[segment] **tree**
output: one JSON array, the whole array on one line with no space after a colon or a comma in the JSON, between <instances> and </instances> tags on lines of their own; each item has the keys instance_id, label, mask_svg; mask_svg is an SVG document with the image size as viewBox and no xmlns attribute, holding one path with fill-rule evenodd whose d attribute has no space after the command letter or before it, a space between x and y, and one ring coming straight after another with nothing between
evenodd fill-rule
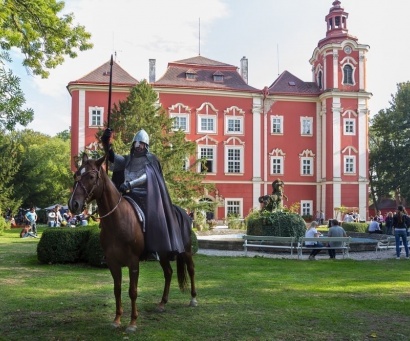
<instances>
[{"instance_id":1,"label":"tree","mask_svg":"<svg viewBox=\"0 0 410 341\"><path fill-rule=\"evenodd\" d=\"M114 149L116 153L125 154L129 153L135 133L141 129L145 129L150 137L150 151L158 157L162 166L165 179L173 202L183 207L193 209L200 206L195 200L203 193L206 187L212 189L212 186L202 184L205 175L196 171L196 166L199 161L195 159L196 145L193 141L186 141L184 132L180 130L174 131L173 126L173 119L169 117L164 108L158 106L158 95L144 79L134 87L125 101L121 101L113 108L110 121L111 127L114 132ZM186 165L189 159L191 165L188 170ZM101 136L101 130L96 136Z\"/></svg>"},{"instance_id":2,"label":"tree","mask_svg":"<svg viewBox=\"0 0 410 341\"><path fill-rule=\"evenodd\" d=\"M17 159L17 151L18 153L17 145L11 140L10 136L1 133L0 138L0 206L0 210L3 215L7 207L11 208L12 212L16 213L21 204L19 200L14 199L13 193L14 187L13 183L15 174L19 171L19 162Z\"/></svg>"},{"instance_id":3,"label":"tree","mask_svg":"<svg viewBox=\"0 0 410 341\"><path fill-rule=\"evenodd\" d=\"M17 123L25 126L32 121L34 113L32 109L22 109L25 102L24 96L19 87L19 78L13 75L12 71L7 69L7 64L12 62L9 51L13 49L20 51L23 56L22 65L31 73L46 79L49 75L49 70L63 64L65 56L76 58L78 51L83 51L93 47L89 40L91 36L82 25L73 25L74 16L72 13L59 16L60 12L64 9L64 2L53 0L5 0L0 2L0 128L13 129Z\"/></svg>"},{"instance_id":4,"label":"tree","mask_svg":"<svg viewBox=\"0 0 410 341\"><path fill-rule=\"evenodd\" d=\"M58 203L66 203L70 193L70 189L73 183L72 178L72 173L70 169L70 150L69 141L57 137L53 137L29 130L25 130L14 134L16 141L18 141L20 151L17 159L21 162L20 170L15 176L14 180L15 186L15 196L21 199L24 207L29 207L33 205L39 207L43 207Z\"/></svg>"},{"instance_id":5,"label":"tree","mask_svg":"<svg viewBox=\"0 0 410 341\"><path fill-rule=\"evenodd\" d=\"M410 199L410 184L406 180L410 174L410 160L408 157L408 153L410 146L410 82L406 82L397 84L397 93L393 95L390 104L390 108L379 111L372 119L369 132L370 150L370 184L373 195L374 202L377 204L383 197L391 196L392 192L399 191L402 197Z\"/></svg>"}]
</instances>

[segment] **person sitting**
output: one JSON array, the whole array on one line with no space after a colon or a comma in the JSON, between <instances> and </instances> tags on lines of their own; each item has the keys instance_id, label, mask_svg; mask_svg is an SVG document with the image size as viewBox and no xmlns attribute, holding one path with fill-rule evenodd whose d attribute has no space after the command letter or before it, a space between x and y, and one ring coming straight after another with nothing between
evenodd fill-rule
<instances>
[{"instance_id":1,"label":"person sitting","mask_svg":"<svg viewBox=\"0 0 410 341\"><path fill-rule=\"evenodd\" d=\"M376 216L374 217L373 217L369 225L368 231L370 232L368 233L374 233L381 234L383 233L381 229L378 221L378 217Z\"/></svg>"},{"instance_id":2,"label":"person sitting","mask_svg":"<svg viewBox=\"0 0 410 341\"><path fill-rule=\"evenodd\" d=\"M337 219L333 219L332 221L331 219L331 225L332 225L328 232L328 237L347 237L347 235L344 229L340 226L338 221ZM342 246L342 242L338 242L332 241L334 242L329 242L329 247L340 247ZM336 250L334 249L329 249L328 252L331 259L335 259L336 257Z\"/></svg>"},{"instance_id":3,"label":"person sitting","mask_svg":"<svg viewBox=\"0 0 410 341\"><path fill-rule=\"evenodd\" d=\"M316 221L313 221L308 229L305 234L305 237L309 237L310 238L315 237L320 237L321 234L316 230L317 225L318 225ZM324 247L322 246L324 245L319 242L305 242L306 247ZM311 260L315 260L315 256L320 253L321 249L313 249L310 254L308 259Z\"/></svg>"}]
</instances>

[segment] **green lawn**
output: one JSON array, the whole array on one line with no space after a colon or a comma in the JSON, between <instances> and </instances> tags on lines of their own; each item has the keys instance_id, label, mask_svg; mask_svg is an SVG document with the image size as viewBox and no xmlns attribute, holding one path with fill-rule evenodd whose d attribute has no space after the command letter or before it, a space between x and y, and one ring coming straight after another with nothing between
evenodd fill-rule
<instances>
[{"instance_id":1,"label":"green lawn","mask_svg":"<svg viewBox=\"0 0 410 341\"><path fill-rule=\"evenodd\" d=\"M108 270L92 268L86 265L44 265L38 263L36 255L37 239L29 238L19 239L19 230L13 229L0 236L0 340L256 340L410 340L410 261L392 259L384 261L325 260L313 262L280 259L215 257L195 255L198 298L198 308L188 308L189 294L178 292L175 274L166 313L157 313L155 308L161 297L163 285L163 276L158 262L142 262L139 288L138 307L140 312L137 332L131 335L125 334L125 328L129 319L130 307L127 295L128 275L124 269L123 301L124 309L123 328L115 330L110 327L115 307L112 280Z\"/></svg>"}]
</instances>

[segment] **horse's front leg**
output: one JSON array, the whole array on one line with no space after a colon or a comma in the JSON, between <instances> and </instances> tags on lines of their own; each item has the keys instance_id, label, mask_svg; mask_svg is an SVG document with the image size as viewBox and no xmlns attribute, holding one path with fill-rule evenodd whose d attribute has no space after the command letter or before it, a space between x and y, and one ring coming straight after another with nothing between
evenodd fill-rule
<instances>
[{"instance_id":1,"label":"horse's front leg","mask_svg":"<svg viewBox=\"0 0 410 341\"><path fill-rule=\"evenodd\" d=\"M139 267L139 259L137 259L136 263L130 266L129 269L129 295L131 302L131 319L129 324L126 330L128 332L135 332L137 328L136 323L138 315L138 312L136 303L138 292Z\"/></svg>"},{"instance_id":2,"label":"horse's front leg","mask_svg":"<svg viewBox=\"0 0 410 341\"><path fill-rule=\"evenodd\" d=\"M164 278L164 288L162 298L160 303L158 304L157 309L158 311L163 312L165 309L165 305L168 301L169 295L170 286L173 272L170 262L167 255L165 253L164 255L160 255L160 264L163 270Z\"/></svg>"},{"instance_id":3,"label":"horse's front leg","mask_svg":"<svg viewBox=\"0 0 410 341\"><path fill-rule=\"evenodd\" d=\"M197 294L195 284L195 269L192 254L192 252L185 252L184 257L187 269L188 274L190 278L191 291L191 295L190 306L195 308L198 304L196 298Z\"/></svg>"},{"instance_id":4,"label":"horse's front leg","mask_svg":"<svg viewBox=\"0 0 410 341\"><path fill-rule=\"evenodd\" d=\"M122 303L121 298L122 273L121 267L118 265L112 265L108 264L114 283L114 293L116 304L116 312L114 320L112 324L114 328L118 328L121 324L121 317L123 313Z\"/></svg>"}]
</instances>

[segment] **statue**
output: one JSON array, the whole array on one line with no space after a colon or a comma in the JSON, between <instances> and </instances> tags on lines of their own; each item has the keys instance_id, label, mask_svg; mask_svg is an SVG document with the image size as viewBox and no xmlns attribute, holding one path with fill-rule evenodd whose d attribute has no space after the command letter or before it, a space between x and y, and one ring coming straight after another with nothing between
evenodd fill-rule
<instances>
[{"instance_id":1,"label":"statue","mask_svg":"<svg viewBox=\"0 0 410 341\"><path fill-rule=\"evenodd\" d=\"M283 207L282 202L284 197L288 201L288 197L284 194L284 183L281 179L276 179L276 180L272 182L272 194L259 197L259 201L262 205L261 211L269 211L271 212L275 210L280 209Z\"/></svg>"}]
</instances>

